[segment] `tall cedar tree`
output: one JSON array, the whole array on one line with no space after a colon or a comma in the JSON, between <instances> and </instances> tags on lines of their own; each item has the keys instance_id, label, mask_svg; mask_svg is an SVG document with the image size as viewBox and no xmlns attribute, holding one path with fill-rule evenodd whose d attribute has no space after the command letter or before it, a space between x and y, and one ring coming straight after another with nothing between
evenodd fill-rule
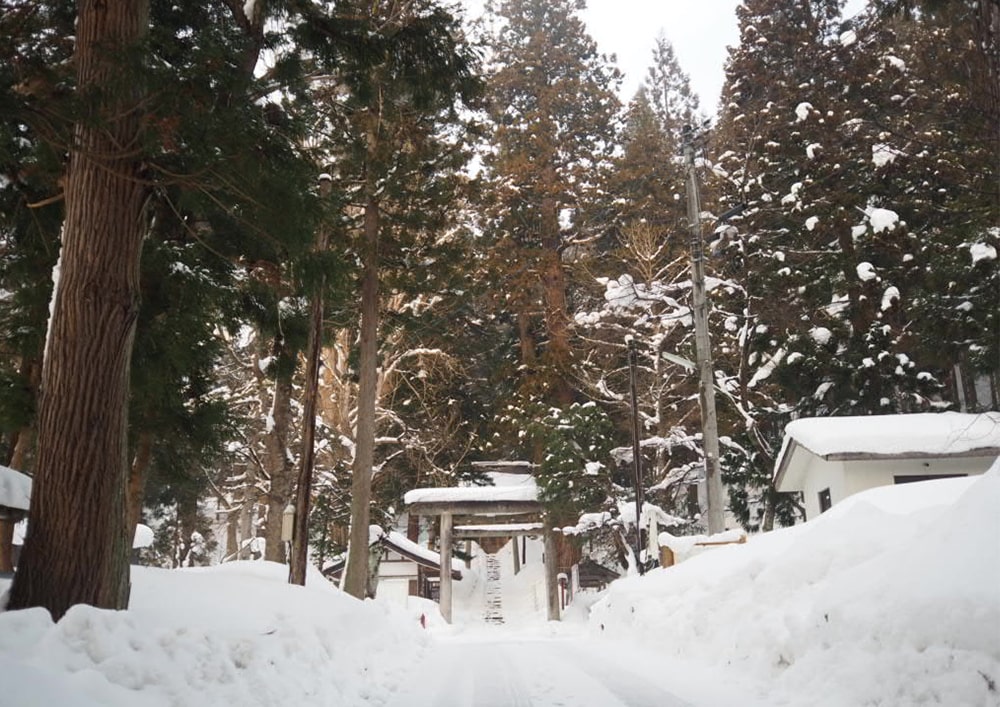
<instances>
[{"instance_id":1,"label":"tall cedar tree","mask_svg":"<svg viewBox=\"0 0 1000 707\"><path fill-rule=\"evenodd\" d=\"M57 620L76 602L117 609L127 606L129 590L125 500L129 369L138 310L141 243L144 234L143 209L147 193L142 178L140 106L144 91L124 67L139 58L136 54L147 31L149 7L146 2L85 2L78 5L74 59L77 93L88 114L76 124L65 188L66 211L60 267L42 373L38 428L38 458L30 509L31 530L11 589L10 608L45 607Z\"/></svg>"},{"instance_id":2,"label":"tall cedar tree","mask_svg":"<svg viewBox=\"0 0 1000 707\"><path fill-rule=\"evenodd\" d=\"M516 320L522 369L521 386L552 404L565 405L574 400L572 335L569 317L571 286L566 264L598 233L587 214L600 195L614 145L619 103L614 92L621 75L598 53L579 16L583 0L503 0L488 4L496 27L489 38L493 67L488 76L492 122L491 148L485 159L492 197L486 229L496 261L500 306Z\"/></svg>"},{"instance_id":3,"label":"tall cedar tree","mask_svg":"<svg viewBox=\"0 0 1000 707\"><path fill-rule=\"evenodd\" d=\"M244 256L254 259L249 243L273 243L298 230L312 216L299 175L304 160L286 145L295 140L286 124L280 135L261 109L244 99L252 75L242 69L259 50L263 16L249 17L222 4L189 6L155 3L151 11L152 29L145 52L153 59L140 61L141 52L117 52L110 58L131 67L122 83L151 87L140 112L142 129L133 151L145 160L143 177L154 216L142 230L149 242L142 256L142 298L133 364L130 440L133 449L125 537L129 538L142 502L144 480L149 470L182 470L180 477L160 474L158 484L181 484L190 498L190 483L218 448L218 433L227 418L208 378L219 346L212 329L234 299L230 293L235 261ZM37 148L33 170L38 175L45 167L55 183L61 165L37 158L70 143L55 130L75 109L83 110L86 122L101 104L67 90L73 81L58 74L69 62L44 58L46 46L32 46L33 51L19 53L18 88L29 109L19 130L34 130ZM61 3L15 8L59 26ZM171 90L179 74L187 77L185 93ZM31 24L21 21L12 37L24 38ZM58 32L42 34L59 50L64 46L50 38L67 36ZM34 330L45 332L44 318L34 318ZM36 211L57 199L33 200ZM114 103L119 86L111 83L108 101ZM149 489L149 498L163 498L162 488ZM226 32L231 21L245 31ZM122 542L119 552L127 557L128 542ZM25 181L13 183L24 194ZM16 13L4 19L25 19ZM233 71L220 69L229 62Z\"/></svg>"},{"instance_id":4,"label":"tall cedar tree","mask_svg":"<svg viewBox=\"0 0 1000 707\"><path fill-rule=\"evenodd\" d=\"M477 84L472 75L473 58L454 18L435 0L412 0L394 4L341 3L334 23L325 26L339 52L333 83L326 100L330 102L330 127L340 136L331 148L338 158L334 179L350 194L351 208L346 216L355 222L354 245L361 267L359 287L360 310L355 451L352 467L350 541L343 585L346 592L360 598L369 594L369 541L380 363L379 317L383 298L380 292L385 267L414 256L411 237L428 233L429 222L439 214L456 166L452 160L462 152L448 149L447 126L460 124L456 106L470 98Z\"/></svg>"}]
</instances>

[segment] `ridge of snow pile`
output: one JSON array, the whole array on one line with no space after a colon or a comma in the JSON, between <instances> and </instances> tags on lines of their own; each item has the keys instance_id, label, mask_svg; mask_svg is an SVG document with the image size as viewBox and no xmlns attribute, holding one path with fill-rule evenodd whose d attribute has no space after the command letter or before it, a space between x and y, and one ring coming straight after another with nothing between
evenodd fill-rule
<instances>
[{"instance_id":1,"label":"ridge of snow pile","mask_svg":"<svg viewBox=\"0 0 1000 707\"><path fill-rule=\"evenodd\" d=\"M638 637L680 657L730 665L767 683L769 704L843 706L867 704L996 705L1000 696L1000 531L1000 460L983 476L879 488L853 496L809 523L753 537L746 545L724 546L674 567L613 583L606 598L592 608L591 625L612 637Z\"/></svg>"},{"instance_id":2,"label":"ridge of snow pile","mask_svg":"<svg viewBox=\"0 0 1000 707\"><path fill-rule=\"evenodd\" d=\"M0 681L4 704L35 705L106 705L114 707L229 705L351 705L383 701L427 642L418 624L400 610L378 602L360 602L338 591L317 573L311 573L306 588L287 584L287 565L262 562L235 562L209 568L174 570L132 567L132 601L128 611L107 611L79 604L54 625L46 611L35 609L0 613ZM393 649L400 644L408 646L406 653Z\"/></svg>"}]
</instances>

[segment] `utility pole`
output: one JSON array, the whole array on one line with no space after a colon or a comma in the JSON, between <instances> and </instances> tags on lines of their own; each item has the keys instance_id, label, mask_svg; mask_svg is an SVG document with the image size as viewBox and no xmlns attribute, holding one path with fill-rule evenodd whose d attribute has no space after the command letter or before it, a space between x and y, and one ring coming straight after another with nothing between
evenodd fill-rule
<instances>
[{"instance_id":1,"label":"utility pole","mask_svg":"<svg viewBox=\"0 0 1000 707\"><path fill-rule=\"evenodd\" d=\"M643 493L643 486L640 447L640 431L638 419L638 411L636 385L637 367L637 353L635 341L630 335L627 340L630 375L631 414L633 450L636 517L636 531L635 558L638 571L640 575L644 574L644 567L641 557L642 544L641 540Z\"/></svg>"},{"instance_id":2,"label":"utility pole","mask_svg":"<svg viewBox=\"0 0 1000 707\"><path fill-rule=\"evenodd\" d=\"M308 521L315 454L314 436L318 393L318 382L323 334L325 275L321 275L313 293L310 305L310 327L308 335L303 413L302 450L295 503L289 563L289 583L305 586L306 580L308 537ZM320 224L316 237L315 250L321 256L327 247L328 231L326 224ZM319 194L325 200L331 191L332 181L330 174L323 173L320 177Z\"/></svg>"},{"instance_id":3,"label":"utility pole","mask_svg":"<svg viewBox=\"0 0 1000 707\"><path fill-rule=\"evenodd\" d=\"M690 231L690 244L692 291L696 344L697 363L700 375L699 392L706 477L708 530L711 535L725 530L723 497L714 386L714 376L708 325L708 304L705 284L704 247L700 213L699 183L695 163L695 130L690 126L685 126L683 149L688 168L688 216Z\"/></svg>"}]
</instances>

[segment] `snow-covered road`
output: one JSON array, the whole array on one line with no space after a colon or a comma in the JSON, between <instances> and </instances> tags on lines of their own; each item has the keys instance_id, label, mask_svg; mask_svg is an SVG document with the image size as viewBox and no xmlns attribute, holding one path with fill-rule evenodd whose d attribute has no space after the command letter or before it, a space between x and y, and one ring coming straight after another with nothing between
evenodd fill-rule
<instances>
[{"instance_id":1,"label":"snow-covered road","mask_svg":"<svg viewBox=\"0 0 1000 707\"><path fill-rule=\"evenodd\" d=\"M666 667L631 646L596 640L574 632L545 636L522 635L499 628L455 635L439 634L422 663L417 664L388 707L705 707L713 705L750 704L745 693L739 694L734 690L720 690L717 677L708 684L695 679L687 665ZM672 678L679 680L685 699L674 693ZM695 669L695 673L702 676L706 671Z\"/></svg>"}]
</instances>

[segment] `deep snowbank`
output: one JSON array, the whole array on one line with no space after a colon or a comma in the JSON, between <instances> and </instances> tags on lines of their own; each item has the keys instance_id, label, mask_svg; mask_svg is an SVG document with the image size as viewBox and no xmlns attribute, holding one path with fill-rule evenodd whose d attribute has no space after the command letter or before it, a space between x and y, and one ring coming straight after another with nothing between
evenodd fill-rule
<instances>
[{"instance_id":1,"label":"deep snowbank","mask_svg":"<svg viewBox=\"0 0 1000 707\"><path fill-rule=\"evenodd\" d=\"M131 607L127 612L104 611L81 605L74 608L56 625L43 609L0 613L0 704L24 706L89 705L140 707L167 705L339 705L382 704L396 686L407 664L420 654L428 640L418 621L403 611L379 602L358 602L332 587L318 574L310 576L306 588L287 585L287 566L261 562L239 562L208 568L171 571L133 567Z\"/></svg>"},{"instance_id":2,"label":"deep snowbank","mask_svg":"<svg viewBox=\"0 0 1000 707\"><path fill-rule=\"evenodd\" d=\"M837 706L935 704L967 707L1000 705L1000 461L984 477L942 480L872 490L852 497L810 523L755 537L748 544L720 548L674 567L615 582L590 615L594 630L617 638L638 637L675 656L740 669L768 686L768 704Z\"/></svg>"}]
</instances>

